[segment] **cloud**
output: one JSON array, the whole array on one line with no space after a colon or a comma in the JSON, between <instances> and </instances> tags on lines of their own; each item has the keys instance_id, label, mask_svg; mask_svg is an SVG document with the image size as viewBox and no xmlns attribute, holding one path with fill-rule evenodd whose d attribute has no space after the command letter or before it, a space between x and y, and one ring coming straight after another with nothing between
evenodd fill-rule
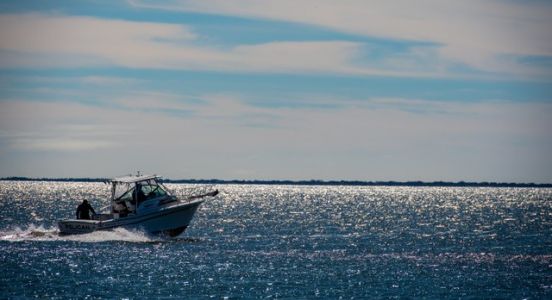
<instances>
[{"instance_id":1,"label":"cloud","mask_svg":"<svg viewBox=\"0 0 552 300\"><path fill-rule=\"evenodd\" d=\"M549 132L552 105L543 103L513 103L503 102L465 103L398 98L384 99L343 99L327 97L325 101L340 103L339 109L321 109L307 106L300 109L284 107L274 108L249 105L245 96L220 93L198 96L205 102L190 105L195 113L189 117L167 118L163 112L149 111L147 102L137 102L145 109L133 109L91 106L76 103L9 101L0 102L0 149L4 176L21 174L16 170L31 169L32 163L38 163L55 176L59 164L65 164L68 174L82 174L82 170L97 170L85 176L107 176L126 172L137 167L154 172L164 170L166 176L200 178L232 178L245 175L240 170L254 170L252 178L330 179L397 180L463 180L550 181L550 160L546 159L552 148ZM166 105L178 105L169 94ZM48 160L39 159L44 152L48 152ZM264 126L247 126L260 121Z\"/></svg>"},{"instance_id":2,"label":"cloud","mask_svg":"<svg viewBox=\"0 0 552 300\"><path fill-rule=\"evenodd\" d=\"M22 15L0 15L0 31L1 49L5 52L2 56L2 66L9 66L21 64L31 67L42 66L48 67L99 64L116 64L126 66L141 66L143 61L152 65L160 64L157 54L174 54L175 44L185 43L196 38L195 34L187 26L177 25L102 19L87 17L78 17L37 14L24 14ZM26 65L21 57L26 58L33 58ZM16 53L29 54L24 56L17 56ZM20 59L11 60L12 56Z\"/></svg>"},{"instance_id":3,"label":"cloud","mask_svg":"<svg viewBox=\"0 0 552 300\"><path fill-rule=\"evenodd\" d=\"M32 138L16 138L11 141L11 145L14 149L30 151L63 151L61 152L70 151L77 151L96 150L104 148L110 148L118 145L111 142L99 140L79 139L42 138L38 137Z\"/></svg>"},{"instance_id":4,"label":"cloud","mask_svg":"<svg viewBox=\"0 0 552 300\"><path fill-rule=\"evenodd\" d=\"M297 1L289 0L274 1L270 3L252 0L227 1L219 0L211 1L189 0L163 1L131 0L131 4L138 7L226 15L301 23L325 27L337 31L366 36L388 39L431 43L438 47L438 54L451 63L464 64L482 71L528 75L550 75L550 70L533 65L529 66L519 63L519 57L552 57L552 22L549 16L552 12L552 5L546 2L482 1L475 0L457 1L427 0L414 2L409 0L395 1L378 1L348 0L344 1L318 0Z\"/></svg>"},{"instance_id":5,"label":"cloud","mask_svg":"<svg viewBox=\"0 0 552 300\"><path fill-rule=\"evenodd\" d=\"M144 91L140 92L133 92L123 97L113 99L110 101L112 107L128 112L131 111L145 113L151 115L162 115L175 118L184 118L190 120L207 120L223 126L230 124L234 126L256 127L263 128L278 126L281 125L277 122L280 115L268 109L249 105L245 100L246 96L229 93L209 93L196 96L150 91Z\"/></svg>"},{"instance_id":6,"label":"cloud","mask_svg":"<svg viewBox=\"0 0 552 300\"><path fill-rule=\"evenodd\" d=\"M404 32L386 29L378 34L391 38L426 39L434 44L412 46L403 51L388 49L379 49L377 43L336 40L314 41L276 41L259 44L237 45L223 48L216 45L205 44L202 37L195 33L192 27L184 25L102 19L97 18L32 13L15 15L0 15L0 68L48 68L92 66L117 66L133 68L143 68L189 70L210 70L226 72L303 73L399 76L458 76L452 70L457 63L466 63L485 71L527 74L536 72L534 66L520 65L514 56L499 56L492 50L483 50L462 44L462 34L456 35L454 40L444 39L450 35L415 34L409 29ZM369 30L365 32L360 28L373 28L374 24L364 24L358 19L359 24L342 29L350 31L358 30L367 35L376 34ZM242 14L242 12L222 8L208 6L200 10L232 14ZM282 18L278 12L286 9L283 1L272 14L261 17ZM420 24L418 30L424 32L433 26L440 27L432 22ZM337 15L350 12L337 4ZM321 2L323 20L330 18ZM549 53L544 50L540 52L523 52L524 55ZM253 7L244 14L256 15ZM462 56L468 53L476 53L469 59ZM181 9L189 9L184 1ZM292 16L286 20L296 21ZM383 50L386 55L379 55Z\"/></svg>"},{"instance_id":7,"label":"cloud","mask_svg":"<svg viewBox=\"0 0 552 300\"><path fill-rule=\"evenodd\" d=\"M96 86L100 86L104 87L106 86L111 87L132 86L136 86L143 83L147 81L133 78L120 77L110 76L86 76L81 78L56 78L61 82L67 82L76 81L83 84ZM43 79L47 81L49 79Z\"/></svg>"},{"instance_id":8,"label":"cloud","mask_svg":"<svg viewBox=\"0 0 552 300\"><path fill-rule=\"evenodd\" d=\"M22 151L44 151L63 152L86 151L118 147L121 143L115 138L128 132L125 126L112 126L113 123L99 121L102 117L94 117L106 112L100 108L89 107L78 104L63 102L52 103L37 101L3 100L0 104L0 125L2 129L0 133L0 139L5 142L11 150Z\"/></svg>"},{"instance_id":9,"label":"cloud","mask_svg":"<svg viewBox=\"0 0 552 300\"><path fill-rule=\"evenodd\" d=\"M4 67L72 67L80 65L115 65L136 68L148 68L264 72L313 72L317 71L341 73L350 71L349 61L359 46L355 43L335 41L309 42L277 42L255 45L241 45L226 50L197 46L192 43L197 37L189 27L181 25L99 19L95 18L37 14L25 14L23 15L0 15L0 48L3 52L0 58L0 65Z\"/></svg>"},{"instance_id":10,"label":"cloud","mask_svg":"<svg viewBox=\"0 0 552 300\"><path fill-rule=\"evenodd\" d=\"M195 103L187 103L186 99L190 97L181 95L162 92L146 91L141 92L133 92L119 99L114 99L110 102L120 105L125 109L154 110L154 109L173 110L182 110L189 109L195 105Z\"/></svg>"}]
</instances>

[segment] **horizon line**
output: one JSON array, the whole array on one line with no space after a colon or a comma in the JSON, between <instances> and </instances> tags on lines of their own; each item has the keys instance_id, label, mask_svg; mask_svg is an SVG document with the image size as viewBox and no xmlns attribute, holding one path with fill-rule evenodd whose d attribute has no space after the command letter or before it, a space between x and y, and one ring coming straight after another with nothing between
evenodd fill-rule
<instances>
[{"instance_id":1,"label":"horizon line","mask_svg":"<svg viewBox=\"0 0 552 300\"><path fill-rule=\"evenodd\" d=\"M178 179L162 178L161 181L165 183L187 184L240 184L263 185L300 185L353 186L408 186L463 187L521 187L544 188L552 188L552 183L516 182L468 181L430 181L410 180L406 181L384 180L371 181L367 180L323 180L319 179L301 180L291 180L285 179L277 180L255 179ZM37 178L20 176L0 177L0 181L31 181L62 182L108 182L112 178L90 178L86 177L52 178L45 177L41 178Z\"/></svg>"}]
</instances>

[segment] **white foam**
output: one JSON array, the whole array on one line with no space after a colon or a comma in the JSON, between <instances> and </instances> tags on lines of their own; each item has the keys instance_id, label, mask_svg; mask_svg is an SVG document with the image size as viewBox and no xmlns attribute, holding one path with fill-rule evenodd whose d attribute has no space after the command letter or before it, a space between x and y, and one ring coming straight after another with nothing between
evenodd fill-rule
<instances>
[{"instance_id":1,"label":"white foam","mask_svg":"<svg viewBox=\"0 0 552 300\"><path fill-rule=\"evenodd\" d=\"M84 242L98 242L115 241L134 242L138 243L145 242L149 242L160 241L154 237L150 236L145 233L141 231L137 231L129 230L122 228L115 228L117 229L106 231L97 231L87 234L61 236L58 238L62 238L68 240Z\"/></svg>"},{"instance_id":2,"label":"white foam","mask_svg":"<svg viewBox=\"0 0 552 300\"><path fill-rule=\"evenodd\" d=\"M164 240L159 237L153 237L141 231L128 230L123 228L118 228L108 231L98 231L86 234L70 235L59 235L58 229L54 227L46 228L42 225L30 224L23 228L19 227L8 230L0 230L0 241L10 241L14 242L29 241L67 241L88 242L92 243L101 242L117 241L141 243L146 242L159 242Z\"/></svg>"}]
</instances>

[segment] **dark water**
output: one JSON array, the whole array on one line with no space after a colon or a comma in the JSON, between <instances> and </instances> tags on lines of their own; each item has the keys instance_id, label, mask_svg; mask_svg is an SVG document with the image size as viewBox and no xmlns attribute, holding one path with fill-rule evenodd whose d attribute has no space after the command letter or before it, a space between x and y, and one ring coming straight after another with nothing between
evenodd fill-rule
<instances>
[{"instance_id":1,"label":"dark water","mask_svg":"<svg viewBox=\"0 0 552 300\"><path fill-rule=\"evenodd\" d=\"M56 235L55 220L73 215L76 205L85 197L96 208L106 205L107 185L94 183L0 182L0 298L244 298L490 298L535 299L552 298L552 189L367 187L219 186L221 195L201 207L188 231L176 240L166 240L124 230L60 237ZM186 185L171 185L176 189L184 189Z\"/></svg>"}]
</instances>

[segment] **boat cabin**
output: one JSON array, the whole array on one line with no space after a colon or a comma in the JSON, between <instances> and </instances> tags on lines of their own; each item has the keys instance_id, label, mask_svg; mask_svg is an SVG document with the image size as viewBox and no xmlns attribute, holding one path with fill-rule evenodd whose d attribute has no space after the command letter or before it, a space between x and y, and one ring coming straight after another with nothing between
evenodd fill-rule
<instances>
[{"instance_id":1,"label":"boat cabin","mask_svg":"<svg viewBox=\"0 0 552 300\"><path fill-rule=\"evenodd\" d=\"M159 182L160 177L156 175L139 175L117 178L111 180L112 184L112 194L111 198L112 206L112 212L115 217L124 217L130 214L138 214L146 210L156 207L160 204L169 202L177 197L172 196L168 189Z\"/></svg>"}]
</instances>

